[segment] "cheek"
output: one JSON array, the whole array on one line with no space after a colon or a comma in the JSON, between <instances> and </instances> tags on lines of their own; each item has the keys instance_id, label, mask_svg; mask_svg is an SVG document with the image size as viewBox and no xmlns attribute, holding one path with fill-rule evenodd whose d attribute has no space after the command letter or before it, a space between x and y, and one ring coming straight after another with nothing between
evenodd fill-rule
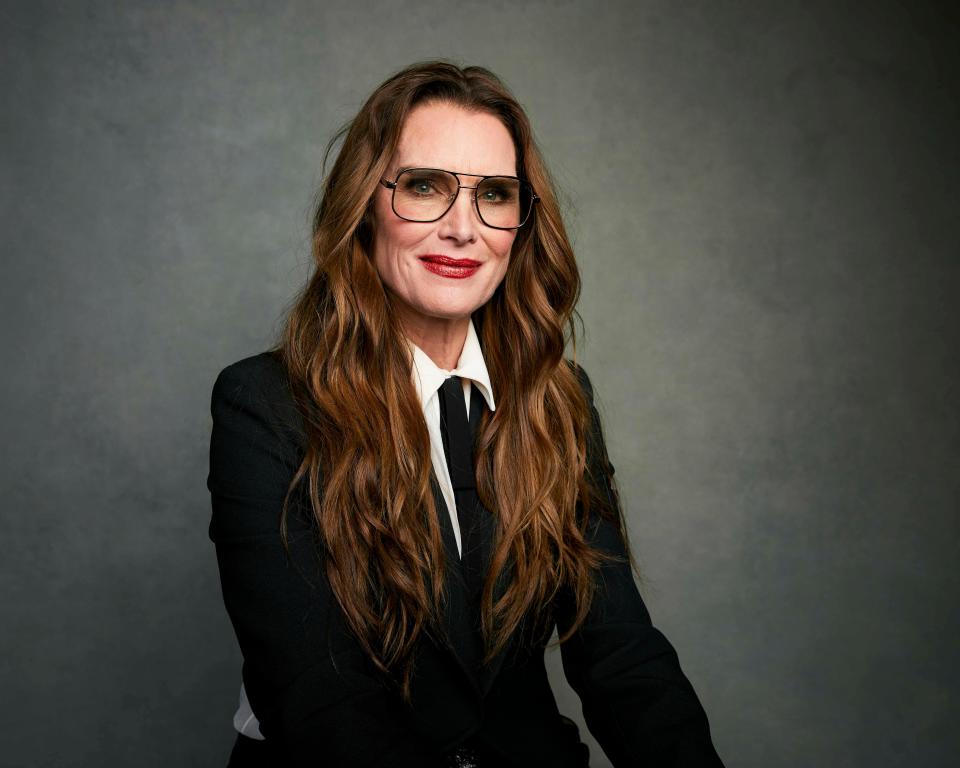
<instances>
[{"instance_id":1,"label":"cheek","mask_svg":"<svg viewBox=\"0 0 960 768\"><path fill-rule=\"evenodd\" d=\"M374 251L374 262L381 275L385 272L397 272L403 268L403 254L413 247L421 236L410 224L397 219L382 216L380 210L374 225L373 245Z\"/></svg>"},{"instance_id":2,"label":"cheek","mask_svg":"<svg viewBox=\"0 0 960 768\"><path fill-rule=\"evenodd\" d=\"M511 254L513 245L516 238L516 234L512 232L498 233L497 239L490 244L491 248L502 263L502 270L505 273Z\"/></svg>"},{"instance_id":3,"label":"cheek","mask_svg":"<svg viewBox=\"0 0 960 768\"><path fill-rule=\"evenodd\" d=\"M495 257L506 260L509 256L516 238L516 232L504 230L488 230L484 236L487 247Z\"/></svg>"},{"instance_id":4,"label":"cheek","mask_svg":"<svg viewBox=\"0 0 960 768\"><path fill-rule=\"evenodd\" d=\"M491 278L488 290L493 291L503 282L509 267L509 263L515 236L511 233L498 233L497 237L488 241L488 246L494 257L495 267L491 272Z\"/></svg>"}]
</instances>

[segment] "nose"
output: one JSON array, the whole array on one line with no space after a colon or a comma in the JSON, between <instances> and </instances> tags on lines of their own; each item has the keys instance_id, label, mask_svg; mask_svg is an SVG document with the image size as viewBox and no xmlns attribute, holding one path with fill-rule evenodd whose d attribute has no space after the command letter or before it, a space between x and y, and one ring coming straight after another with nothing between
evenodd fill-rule
<instances>
[{"instance_id":1,"label":"nose","mask_svg":"<svg viewBox=\"0 0 960 768\"><path fill-rule=\"evenodd\" d=\"M475 206L474 199L475 189L468 187L461 187L459 193L450 210L440 219L439 237L461 243L467 243L474 242L477 238L480 225L481 226Z\"/></svg>"}]
</instances>

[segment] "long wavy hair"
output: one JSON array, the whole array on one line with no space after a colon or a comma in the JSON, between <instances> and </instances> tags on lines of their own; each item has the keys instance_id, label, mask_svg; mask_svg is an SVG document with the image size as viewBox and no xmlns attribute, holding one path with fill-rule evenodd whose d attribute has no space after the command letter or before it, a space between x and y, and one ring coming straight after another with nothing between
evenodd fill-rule
<instances>
[{"instance_id":1,"label":"long wavy hair","mask_svg":"<svg viewBox=\"0 0 960 768\"><path fill-rule=\"evenodd\" d=\"M504 648L512 635L548 615L550 603L562 588L572 594L575 620L561 642L581 624L591 604L595 570L603 557L585 541L585 516L576 510L598 499L584 471L590 410L574 367L563 358L567 341L575 340L574 318L581 282L552 184L523 109L502 82L487 69L433 61L408 67L381 84L327 148L342 139L338 156L323 184L313 223L313 274L289 312L278 348L306 429L307 451L290 487L307 489L324 550L326 576L346 619L370 659L409 696L414 646L423 633L439 633L444 605L444 551L431 484L431 458L428 431L411 376L412 356L391 297L372 263L372 199L396 149L405 118L416 105L437 101L496 116L509 130L516 149L519 174L531 183L540 200L531 219L516 235L503 282L473 317L497 400L497 411L485 414L478 430L475 466L479 498L495 519L495 544L481 599L481 622L487 661Z\"/></svg>"}]
</instances>

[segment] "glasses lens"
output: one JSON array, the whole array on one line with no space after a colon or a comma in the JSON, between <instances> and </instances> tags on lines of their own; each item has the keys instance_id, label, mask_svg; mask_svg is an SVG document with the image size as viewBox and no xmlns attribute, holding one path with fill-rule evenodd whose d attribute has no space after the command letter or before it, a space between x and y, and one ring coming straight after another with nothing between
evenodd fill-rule
<instances>
[{"instance_id":1,"label":"glasses lens","mask_svg":"<svg viewBox=\"0 0 960 768\"><path fill-rule=\"evenodd\" d=\"M398 216L413 221L432 221L441 217L447 210L457 192L458 184L456 177L445 171L425 169L409 169L399 175L394 192L394 209Z\"/></svg>"},{"instance_id":2,"label":"glasses lens","mask_svg":"<svg viewBox=\"0 0 960 768\"><path fill-rule=\"evenodd\" d=\"M477 202L480 215L483 221L491 227L514 228L519 226L525 221L530 209L532 198L529 185L512 177L491 177L483 180L477 189Z\"/></svg>"}]
</instances>

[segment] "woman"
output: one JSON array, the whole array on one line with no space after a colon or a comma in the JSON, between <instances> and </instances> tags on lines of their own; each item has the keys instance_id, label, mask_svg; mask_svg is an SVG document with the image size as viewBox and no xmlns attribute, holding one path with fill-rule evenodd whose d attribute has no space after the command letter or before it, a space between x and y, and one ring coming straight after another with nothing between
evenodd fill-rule
<instances>
[{"instance_id":1,"label":"woman","mask_svg":"<svg viewBox=\"0 0 960 768\"><path fill-rule=\"evenodd\" d=\"M719 766L705 715L667 640L653 627L632 579L626 538L588 378L564 357L580 280L550 181L523 110L499 80L486 69L433 62L405 69L378 87L349 126L314 219L314 274L291 312L278 348L225 368L215 383L209 485L214 503L210 534L216 546L225 603L244 655L243 685L265 741L238 736L231 764L346 766L582 766L588 763L574 726L559 714L544 671L543 648L557 627L565 673L582 700L586 722L616 766Z\"/></svg>"}]
</instances>

